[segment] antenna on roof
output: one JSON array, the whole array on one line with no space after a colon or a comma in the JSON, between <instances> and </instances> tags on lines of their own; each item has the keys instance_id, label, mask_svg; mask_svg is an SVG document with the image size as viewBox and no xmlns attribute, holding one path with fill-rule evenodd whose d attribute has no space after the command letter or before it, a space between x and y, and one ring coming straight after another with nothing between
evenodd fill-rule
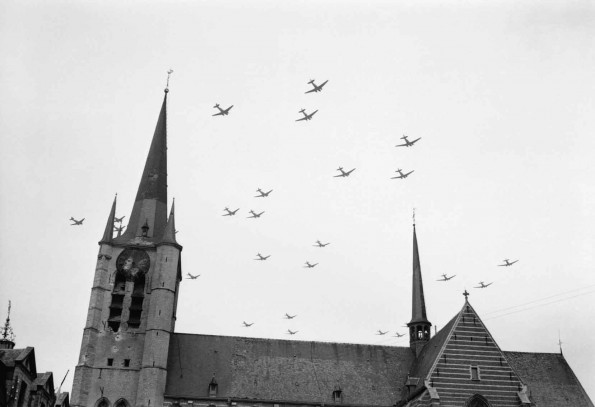
<instances>
[{"instance_id":1,"label":"antenna on roof","mask_svg":"<svg viewBox=\"0 0 595 407\"><path fill-rule=\"evenodd\" d=\"M558 343L560 351L560 354L563 355L562 347L562 343L564 342L561 341L560 334L560 329L559 331L559 339Z\"/></svg>"}]
</instances>

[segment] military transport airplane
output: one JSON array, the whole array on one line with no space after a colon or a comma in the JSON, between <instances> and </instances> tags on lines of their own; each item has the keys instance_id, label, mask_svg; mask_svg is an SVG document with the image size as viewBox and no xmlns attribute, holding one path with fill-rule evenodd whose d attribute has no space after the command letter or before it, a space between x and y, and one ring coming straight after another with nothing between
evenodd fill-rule
<instances>
[{"instance_id":1,"label":"military transport airplane","mask_svg":"<svg viewBox=\"0 0 595 407\"><path fill-rule=\"evenodd\" d=\"M326 246L330 244L330 243L331 242L323 243L319 240L317 240L315 245L312 245L316 247L321 247L321 248Z\"/></svg>"},{"instance_id":2,"label":"military transport airplane","mask_svg":"<svg viewBox=\"0 0 595 407\"><path fill-rule=\"evenodd\" d=\"M480 285L473 288L486 288L492 284L493 284L493 282L487 283L489 284L484 284L484 282L483 281L479 282Z\"/></svg>"},{"instance_id":3,"label":"military transport airplane","mask_svg":"<svg viewBox=\"0 0 595 407\"><path fill-rule=\"evenodd\" d=\"M216 108L220 111L217 113L212 115L212 116L223 115L228 115L230 110L233 106L234 105L232 105L226 109L222 109L218 103L212 108Z\"/></svg>"},{"instance_id":4,"label":"military transport airplane","mask_svg":"<svg viewBox=\"0 0 595 407\"><path fill-rule=\"evenodd\" d=\"M299 332L300 331L292 331L288 329L287 332L288 334L293 335Z\"/></svg>"},{"instance_id":5,"label":"military transport airplane","mask_svg":"<svg viewBox=\"0 0 595 407\"><path fill-rule=\"evenodd\" d=\"M317 265L319 264L317 263L312 264L307 261L306 260L304 268L305 267L306 268L313 268Z\"/></svg>"},{"instance_id":6,"label":"military transport airplane","mask_svg":"<svg viewBox=\"0 0 595 407\"><path fill-rule=\"evenodd\" d=\"M263 256L259 253L257 253L257 257L259 257L253 260L255 260L262 261L267 260L270 256L271 255Z\"/></svg>"},{"instance_id":7,"label":"military transport airplane","mask_svg":"<svg viewBox=\"0 0 595 407\"><path fill-rule=\"evenodd\" d=\"M244 320L243 322L243 326L245 327L249 327L253 325L255 323L246 323Z\"/></svg>"},{"instance_id":8,"label":"military transport airplane","mask_svg":"<svg viewBox=\"0 0 595 407\"><path fill-rule=\"evenodd\" d=\"M258 218L264 213L265 213L264 211L260 213L256 213L252 210L250 210L250 212L252 215L247 218Z\"/></svg>"},{"instance_id":9,"label":"military transport airplane","mask_svg":"<svg viewBox=\"0 0 595 407\"><path fill-rule=\"evenodd\" d=\"M114 217L114 222L121 223L122 223L122 222L125 217L126 216L122 216L121 218Z\"/></svg>"},{"instance_id":10,"label":"military transport airplane","mask_svg":"<svg viewBox=\"0 0 595 407\"><path fill-rule=\"evenodd\" d=\"M74 222L70 225L82 225L84 220L86 219L84 218L80 220L77 220L72 217L71 216L70 221Z\"/></svg>"},{"instance_id":11,"label":"military transport airplane","mask_svg":"<svg viewBox=\"0 0 595 407\"><path fill-rule=\"evenodd\" d=\"M292 319L296 317L297 315L298 314L294 315L290 315L286 313L284 317L286 319Z\"/></svg>"},{"instance_id":12,"label":"military transport airplane","mask_svg":"<svg viewBox=\"0 0 595 407\"><path fill-rule=\"evenodd\" d=\"M517 260L510 262L509 259L505 259L503 261L506 263L498 265L499 266L504 266L506 267L511 266L520 260Z\"/></svg>"},{"instance_id":13,"label":"military transport airplane","mask_svg":"<svg viewBox=\"0 0 595 407\"><path fill-rule=\"evenodd\" d=\"M414 170L413 170L409 172L404 174L402 171L402 169L395 170L400 174L399 176L391 177L391 179L404 179L408 177Z\"/></svg>"},{"instance_id":14,"label":"military transport airplane","mask_svg":"<svg viewBox=\"0 0 595 407\"><path fill-rule=\"evenodd\" d=\"M316 85L314 81L314 79L311 80L307 83L313 85L313 89L310 90L304 93L308 94L306 93L316 92L320 92L325 84L329 81L327 80L320 85Z\"/></svg>"},{"instance_id":15,"label":"military transport airplane","mask_svg":"<svg viewBox=\"0 0 595 407\"><path fill-rule=\"evenodd\" d=\"M119 236L124 229L124 226L122 225L118 226L120 227L114 226L114 231L115 229L116 233L117 231Z\"/></svg>"},{"instance_id":16,"label":"military transport airplane","mask_svg":"<svg viewBox=\"0 0 595 407\"><path fill-rule=\"evenodd\" d=\"M375 335L384 335L390 331L384 331L384 332L380 330L377 330L377 334Z\"/></svg>"},{"instance_id":17,"label":"military transport airplane","mask_svg":"<svg viewBox=\"0 0 595 407\"><path fill-rule=\"evenodd\" d=\"M223 209L228 213L221 215L224 216L232 216L236 214L239 209L239 208L233 211L229 210L228 206Z\"/></svg>"},{"instance_id":18,"label":"military transport airplane","mask_svg":"<svg viewBox=\"0 0 595 407\"><path fill-rule=\"evenodd\" d=\"M450 277L445 274L442 274L443 279L435 280L438 281L447 281L455 277L457 275L454 275L450 276Z\"/></svg>"},{"instance_id":19,"label":"military transport airplane","mask_svg":"<svg viewBox=\"0 0 595 407\"><path fill-rule=\"evenodd\" d=\"M302 109L298 112L301 113L305 116L301 118L296 120L297 121L301 121L305 120L307 121L311 120L314 115L318 110L316 110L313 112L309 114L306 114L305 109Z\"/></svg>"},{"instance_id":20,"label":"military transport airplane","mask_svg":"<svg viewBox=\"0 0 595 407\"><path fill-rule=\"evenodd\" d=\"M341 172L342 173L334 176L335 177L347 177L357 168L354 168L349 171L345 172L343 169L343 167L340 167L336 170Z\"/></svg>"},{"instance_id":21,"label":"military transport airplane","mask_svg":"<svg viewBox=\"0 0 595 407\"><path fill-rule=\"evenodd\" d=\"M189 273L187 273L187 277L188 275L187 279L193 279L191 280L197 279L200 275L201 274L195 275L193 275Z\"/></svg>"},{"instance_id":22,"label":"military transport airplane","mask_svg":"<svg viewBox=\"0 0 595 407\"><path fill-rule=\"evenodd\" d=\"M263 192L259 187L257 190L257 192L260 194L254 197L268 197L271 192L273 191L272 189L267 192Z\"/></svg>"},{"instance_id":23,"label":"military transport airplane","mask_svg":"<svg viewBox=\"0 0 595 407\"><path fill-rule=\"evenodd\" d=\"M404 140L404 144L397 145L394 147L402 147L400 146L410 147L414 145L417 141L421 139L421 137L411 141L408 140L407 136L403 135L404 136L400 138Z\"/></svg>"},{"instance_id":24,"label":"military transport airplane","mask_svg":"<svg viewBox=\"0 0 595 407\"><path fill-rule=\"evenodd\" d=\"M396 333L394 336L397 337L401 337L405 336L405 334L401 334L397 332Z\"/></svg>"}]
</instances>

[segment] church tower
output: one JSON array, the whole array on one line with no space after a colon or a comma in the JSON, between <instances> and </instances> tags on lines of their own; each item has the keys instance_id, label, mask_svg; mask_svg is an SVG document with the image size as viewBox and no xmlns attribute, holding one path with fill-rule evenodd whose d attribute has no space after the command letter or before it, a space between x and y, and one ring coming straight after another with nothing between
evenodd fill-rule
<instances>
[{"instance_id":1,"label":"church tower","mask_svg":"<svg viewBox=\"0 0 595 407\"><path fill-rule=\"evenodd\" d=\"M170 337L174 330L179 284L181 280L181 247L175 240L174 204L167 217L167 101L168 89L166 88L162 106L126 230L123 234L113 238L117 199L114 199L104 232L99 244L99 251L79 359L75 372L71 405L79 407L103 407L162 406L165 387L167 362Z\"/></svg>"},{"instance_id":2,"label":"church tower","mask_svg":"<svg viewBox=\"0 0 595 407\"><path fill-rule=\"evenodd\" d=\"M412 320L408 323L410 338L410 347L417 357L425 345L430 340L431 324L427 319L420 262L418 247L415 224L414 222L413 227L413 270L412 293Z\"/></svg>"}]
</instances>

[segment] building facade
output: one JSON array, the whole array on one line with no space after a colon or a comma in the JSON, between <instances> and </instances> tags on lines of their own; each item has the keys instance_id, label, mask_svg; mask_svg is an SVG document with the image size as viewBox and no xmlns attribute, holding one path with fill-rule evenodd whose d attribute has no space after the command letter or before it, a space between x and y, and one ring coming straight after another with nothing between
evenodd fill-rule
<instances>
[{"instance_id":1,"label":"building facade","mask_svg":"<svg viewBox=\"0 0 595 407\"><path fill-rule=\"evenodd\" d=\"M99 249L78 364L76 368L71 403L78 407L229 407L275 407L340 405L351 406L441 406L496 407L529 406L594 406L561 354L505 352L500 349L466 297L462 308L442 330L431 336L431 324L426 315L419 253L415 225L413 232L412 318L409 324L410 347L382 346L184 334L175 332L176 309L181 277L181 246L176 242L174 204L167 213L167 88L126 232L113 237L116 200L112 206Z\"/></svg>"}]
</instances>

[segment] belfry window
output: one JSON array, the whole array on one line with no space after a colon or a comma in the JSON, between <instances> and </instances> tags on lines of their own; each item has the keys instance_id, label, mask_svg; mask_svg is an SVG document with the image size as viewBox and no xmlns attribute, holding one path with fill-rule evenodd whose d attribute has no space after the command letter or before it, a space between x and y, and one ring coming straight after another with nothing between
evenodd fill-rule
<instances>
[{"instance_id":1,"label":"belfry window","mask_svg":"<svg viewBox=\"0 0 595 407\"><path fill-rule=\"evenodd\" d=\"M477 366L471 366L470 369L470 379L473 380L478 381L480 380L480 376L479 367Z\"/></svg>"},{"instance_id":2,"label":"belfry window","mask_svg":"<svg viewBox=\"0 0 595 407\"><path fill-rule=\"evenodd\" d=\"M216 397L217 395L218 388L218 384L213 375L211 382L209 384L208 389L209 393L209 397Z\"/></svg>"},{"instance_id":3,"label":"belfry window","mask_svg":"<svg viewBox=\"0 0 595 407\"><path fill-rule=\"evenodd\" d=\"M333 402L337 403L341 403L342 401L342 391L340 387L335 387L335 388L332 395L333 399Z\"/></svg>"}]
</instances>

